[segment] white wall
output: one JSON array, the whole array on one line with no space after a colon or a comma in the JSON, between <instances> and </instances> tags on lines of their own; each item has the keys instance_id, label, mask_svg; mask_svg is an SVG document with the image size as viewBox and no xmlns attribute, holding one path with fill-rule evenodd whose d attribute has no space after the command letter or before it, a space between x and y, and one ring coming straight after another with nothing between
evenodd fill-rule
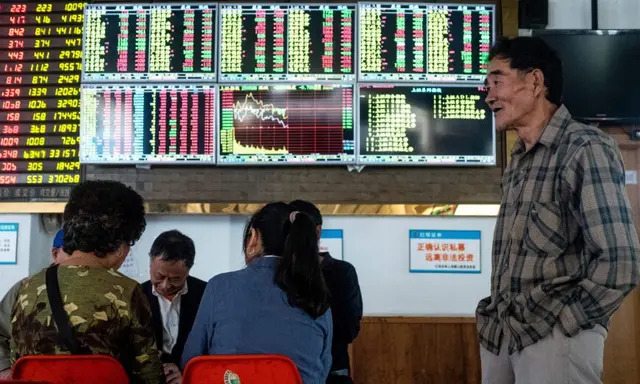
<instances>
[{"instance_id":1,"label":"white wall","mask_svg":"<svg viewBox=\"0 0 640 384\"><path fill-rule=\"evenodd\" d=\"M549 4L548 24L547 29L591 29L591 0L549 0Z\"/></svg>"},{"instance_id":2,"label":"white wall","mask_svg":"<svg viewBox=\"0 0 640 384\"><path fill-rule=\"evenodd\" d=\"M325 229L344 229L344 259L354 265L358 274L363 295L365 315L449 315L472 316L479 299L488 295L490 290L491 246L495 218L425 217L359 217L329 216L325 219ZM216 274L242 268L244 264L241 250L243 230L247 217L237 216L156 216L148 216L148 225L142 239L133 247L131 257L135 262L134 273L129 275L141 282L148 279L148 252L155 237L163 231L176 228L193 238L196 246L196 260L191 274L206 281ZM478 274L409 274L409 229L465 229L482 231L482 272Z\"/></svg>"},{"instance_id":3,"label":"white wall","mask_svg":"<svg viewBox=\"0 0 640 384\"><path fill-rule=\"evenodd\" d=\"M549 0L549 23L546 29L591 29L591 0ZM636 29L640 28L640 0L599 0L598 5L598 29Z\"/></svg>"},{"instance_id":4,"label":"white wall","mask_svg":"<svg viewBox=\"0 0 640 384\"><path fill-rule=\"evenodd\" d=\"M7 264L0 265L0 292L3 296L13 284L22 278L28 275L29 271L29 263L30 247L29 247L31 231L31 215L22 215L0 214L0 223L18 223L18 236L17 259L17 265Z\"/></svg>"},{"instance_id":5,"label":"white wall","mask_svg":"<svg viewBox=\"0 0 640 384\"><path fill-rule=\"evenodd\" d=\"M3 296L11 286L21 279L46 267L50 262L50 253L51 245L54 234L48 233L43 229L37 214L0 214L0 223L18 223L17 264L6 264L0 265L0 295Z\"/></svg>"},{"instance_id":6,"label":"white wall","mask_svg":"<svg viewBox=\"0 0 640 384\"><path fill-rule=\"evenodd\" d=\"M239 249L235 250L229 249L233 244L230 240L232 236L232 216L177 215L173 216L163 215L148 215L147 220L147 227L142 237L132 248L129 256L133 261L133 268L122 272L142 283L149 279L149 258L148 253L155 238L165 230L177 229L193 239L196 247L196 255L195 264L191 272L192 275L206 281L217 274L239 268L242 264L242 256ZM236 259L236 262L232 264L232 259ZM125 264L130 265L129 259ZM239 265L237 259L241 259Z\"/></svg>"},{"instance_id":7,"label":"white wall","mask_svg":"<svg viewBox=\"0 0 640 384\"><path fill-rule=\"evenodd\" d=\"M325 229L344 229L344 259L354 265L358 273L366 315L448 315L473 316L478 299L489 295L491 263L491 242L496 218L432 217L367 217L327 216L325 220ZM148 252L154 239L164 230L178 229L192 238L196 246L196 262L191 274L206 281L216 274L242 268L244 264L242 252L242 233L247 218L241 216L169 215L149 215L147 229L138 243L133 247L124 272L141 283L148 279L149 269ZM409 272L409 229L465 229L482 231L481 247L482 269L481 274L414 274ZM0 293L4 294L16 281L49 265L50 250L53 233L44 230L39 215L12 215L0 214L0 222L19 222L18 245L18 263L14 265L0 265Z\"/></svg>"},{"instance_id":8,"label":"white wall","mask_svg":"<svg viewBox=\"0 0 640 384\"><path fill-rule=\"evenodd\" d=\"M357 271L363 296L365 315L473 315L479 299L489 295L490 289L491 259L491 245L496 218L420 217L332 217L325 217L325 228L344 228L344 259L352 263ZM435 274L409 273L409 229L474 230L482 230L481 245L482 270L480 274Z\"/></svg>"}]
</instances>

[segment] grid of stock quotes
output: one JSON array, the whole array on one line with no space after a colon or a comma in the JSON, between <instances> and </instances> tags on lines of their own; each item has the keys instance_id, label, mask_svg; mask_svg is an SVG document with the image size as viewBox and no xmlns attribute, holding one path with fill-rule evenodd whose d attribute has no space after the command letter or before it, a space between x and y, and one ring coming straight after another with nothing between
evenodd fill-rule
<instances>
[{"instance_id":1,"label":"grid of stock quotes","mask_svg":"<svg viewBox=\"0 0 640 384\"><path fill-rule=\"evenodd\" d=\"M215 163L216 91L215 53L216 49L217 4L195 4L104 4L88 5L86 9L84 56L80 160L84 163L118 163L122 164L159 163Z\"/></svg>"},{"instance_id":2,"label":"grid of stock quotes","mask_svg":"<svg viewBox=\"0 0 640 384\"><path fill-rule=\"evenodd\" d=\"M150 80L156 81L189 79L194 80L216 80L215 64L216 4L191 4L187 5L163 4L151 5L88 5L86 11L84 51L84 72L83 81L114 81L129 80L133 81Z\"/></svg>"},{"instance_id":3,"label":"grid of stock quotes","mask_svg":"<svg viewBox=\"0 0 640 384\"><path fill-rule=\"evenodd\" d=\"M81 133L83 140L81 151L81 161L86 163L113 162L126 163L180 161L214 162L214 133L215 85L162 85L108 85L82 86L82 116Z\"/></svg>"},{"instance_id":4,"label":"grid of stock quotes","mask_svg":"<svg viewBox=\"0 0 640 384\"><path fill-rule=\"evenodd\" d=\"M220 22L220 81L333 80L355 80L355 24L356 4L330 4L322 5L300 4L274 4L234 5L220 4L221 17Z\"/></svg>"},{"instance_id":5,"label":"grid of stock quotes","mask_svg":"<svg viewBox=\"0 0 640 384\"><path fill-rule=\"evenodd\" d=\"M360 51L360 81L388 81L482 82L486 74L489 52L494 36L495 5L466 5L391 3L361 3L359 11Z\"/></svg>"},{"instance_id":6,"label":"grid of stock quotes","mask_svg":"<svg viewBox=\"0 0 640 384\"><path fill-rule=\"evenodd\" d=\"M294 163L354 163L355 157L353 120L353 85L342 85L309 84L305 85L220 85L220 144L218 162L223 164Z\"/></svg>"},{"instance_id":7,"label":"grid of stock quotes","mask_svg":"<svg viewBox=\"0 0 640 384\"><path fill-rule=\"evenodd\" d=\"M460 86L380 85L360 85L359 93L360 101L360 141L359 161L366 164L413 164L417 163L450 165L461 164L495 164L495 143L492 112L483 100L483 90L478 86L468 85Z\"/></svg>"},{"instance_id":8,"label":"grid of stock quotes","mask_svg":"<svg viewBox=\"0 0 640 384\"><path fill-rule=\"evenodd\" d=\"M61 199L68 197L71 186L80 181L79 145L79 125L82 30L84 2L63 1L23 2L0 2L0 201L14 200Z\"/></svg>"}]
</instances>

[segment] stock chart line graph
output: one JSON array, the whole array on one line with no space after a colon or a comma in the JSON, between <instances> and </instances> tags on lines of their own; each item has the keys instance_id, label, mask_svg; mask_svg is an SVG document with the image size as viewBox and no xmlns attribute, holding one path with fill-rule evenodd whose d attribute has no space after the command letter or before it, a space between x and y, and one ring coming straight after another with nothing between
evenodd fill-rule
<instances>
[{"instance_id":1,"label":"stock chart line graph","mask_svg":"<svg viewBox=\"0 0 640 384\"><path fill-rule=\"evenodd\" d=\"M278 108L271 104L266 104L261 100L257 100L251 92L245 96L244 102L237 102L234 106L234 119L239 121L244 122L248 114L252 114L256 118L262 121L271 121L278 124L284 128L288 128L288 124L285 122L287 119L287 108Z\"/></svg>"},{"instance_id":2,"label":"stock chart line graph","mask_svg":"<svg viewBox=\"0 0 640 384\"><path fill-rule=\"evenodd\" d=\"M351 86L315 85L294 86L282 85L266 86L221 86L221 118L220 149L223 162L227 159L231 162L283 162L324 160L329 161L339 161L346 151L353 153L353 90Z\"/></svg>"}]
</instances>

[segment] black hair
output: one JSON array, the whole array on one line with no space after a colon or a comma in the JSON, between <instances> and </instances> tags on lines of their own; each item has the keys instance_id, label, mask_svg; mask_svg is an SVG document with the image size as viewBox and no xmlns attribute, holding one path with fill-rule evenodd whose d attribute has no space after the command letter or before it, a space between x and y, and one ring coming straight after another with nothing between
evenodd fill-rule
<instances>
[{"instance_id":1,"label":"black hair","mask_svg":"<svg viewBox=\"0 0 640 384\"><path fill-rule=\"evenodd\" d=\"M146 226L144 205L142 197L132 189L117 181L86 181L73 188L63 214L64 243L63 248L64 252L68 254L78 251L95 253L96 257L103 257L117 250L123 245L133 245L141 236Z\"/></svg>"},{"instance_id":2,"label":"black hair","mask_svg":"<svg viewBox=\"0 0 640 384\"><path fill-rule=\"evenodd\" d=\"M188 269L194 265L195 253L195 248L193 240L189 237L177 230L170 230L162 233L155 239L151 247L149 255L152 259L158 257L162 260L167 261L183 261Z\"/></svg>"},{"instance_id":3,"label":"black hair","mask_svg":"<svg viewBox=\"0 0 640 384\"><path fill-rule=\"evenodd\" d=\"M563 81L562 64L557 54L548 44L538 37L518 37L514 38L504 38L500 40L494 45L490 51L489 60L495 58L508 60L511 68L526 72L534 69L538 69L544 74L544 84L547 89L546 98L552 103L558 106L562 103Z\"/></svg>"},{"instance_id":4,"label":"black hair","mask_svg":"<svg viewBox=\"0 0 640 384\"><path fill-rule=\"evenodd\" d=\"M290 216L295 210L292 206L283 202L275 202L266 205L252 216L245 229L243 245L246 247L252 228L256 230L260 235L265 255L273 255L282 257L276 269L274 281L287 294L289 305L302 309L314 319L325 313L329 307L329 294L321 271L315 222L309 215L303 212L298 212L291 223Z\"/></svg>"},{"instance_id":5,"label":"black hair","mask_svg":"<svg viewBox=\"0 0 640 384\"><path fill-rule=\"evenodd\" d=\"M308 201L298 199L293 201L289 203L292 208L297 211L303 212L311 216L317 226L321 226L323 224L323 220L322 215L319 209L312 203Z\"/></svg>"}]
</instances>

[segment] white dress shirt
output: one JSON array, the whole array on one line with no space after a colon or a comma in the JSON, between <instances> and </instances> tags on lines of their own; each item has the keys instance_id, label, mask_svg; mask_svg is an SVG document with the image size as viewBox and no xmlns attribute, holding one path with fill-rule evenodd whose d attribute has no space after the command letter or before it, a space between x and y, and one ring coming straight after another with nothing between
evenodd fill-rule
<instances>
[{"instance_id":1,"label":"white dress shirt","mask_svg":"<svg viewBox=\"0 0 640 384\"><path fill-rule=\"evenodd\" d=\"M162 351L167 354L171 354L173 348L177 341L179 330L179 326L181 302L181 297L188 292L188 287L185 280L185 285L182 290L178 292L172 301L157 293L156 289L152 285L152 294L158 298L160 311L162 319L163 333Z\"/></svg>"}]
</instances>

